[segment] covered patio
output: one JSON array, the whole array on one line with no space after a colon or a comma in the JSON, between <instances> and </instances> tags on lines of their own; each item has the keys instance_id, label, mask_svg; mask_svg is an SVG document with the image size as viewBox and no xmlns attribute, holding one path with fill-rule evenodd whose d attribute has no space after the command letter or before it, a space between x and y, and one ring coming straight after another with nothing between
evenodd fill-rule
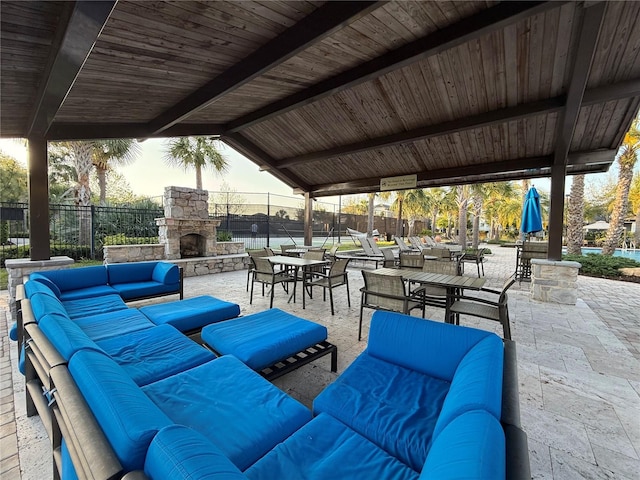
<instances>
[{"instance_id":1,"label":"covered patio","mask_svg":"<svg viewBox=\"0 0 640 480\"><path fill-rule=\"evenodd\" d=\"M560 260L566 175L607 171L640 104L639 6L638 2L266 2L10 2L2 2L2 62L0 136L28 138L30 151L30 218L47 217L47 141L104 138L139 138L199 135L215 135L305 197L308 224L312 199L329 195L374 192L401 179L402 188L423 187L551 176L551 207L549 223L549 260ZM43 222L31 222L32 260L49 259L48 230ZM310 244L310 224L305 237Z\"/></svg>"},{"instance_id":2,"label":"covered patio","mask_svg":"<svg viewBox=\"0 0 640 480\"><path fill-rule=\"evenodd\" d=\"M48 219L47 144L52 141L104 138L144 138L195 135L216 136L305 197L305 243L310 245L313 198L343 194L376 192L388 187L417 188L543 177L551 177L548 261L561 260L566 175L607 171L640 104L640 2L457 2L258 2L154 2L153 1L1 2L0 7L3 48L1 54L0 137L28 139L32 261L48 261L50 255ZM526 283L512 294L513 338L518 343L521 416L529 441L531 465L535 478L634 478L640 469L640 369L638 353L638 284L613 288L603 280L579 278L577 305L546 305L531 299ZM46 435L22 412L21 379L13 376L13 393L3 394L3 412L15 412L3 438L3 478L46 478L51 474ZM327 325L331 341L340 346L339 374L366 345L355 338L360 272L353 269L352 309L340 304L336 316L328 319L319 297L303 312L299 304L287 306L289 311ZM211 293L240 303L244 314L265 308L265 302L248 305L244 271L189 279L188 294ZM281 379L278 385L307 404L335 377L320 361ZM515 250L503 249L485 267L491 286L498 286L513 271ZM3 365L8 366L12 354L5 331L3 338ZM441 310L430 314L440 320Z\"/></svg>"},{"instance_id":3,"label":"covered patio","mask_svg":"<svg viewBox=\"0 0 640 480\"><path fill-rule=\"evenodd\" d=\"M526 282L516 284L509 290L509 305L512 321L512 337L517 342L521 416L528 439L532 478L563 480L570 479L635 478L640 468L640 328L636 314L640 307L640 284L617 282L580 276L578 280L578 301L576 305L550 305L531 300ZM338 346L338 374L330 372L330 358L321 359L276 380L275 384L307 405L350 364L366 345L370 312L366 315L363 341L357 342L359 295L362 279L359 268L350 267L351 308L347 307L345 288L336 290L336 316L328 316L329 302L323 302L319 290L303 311L301 302L287 305L287 296L280 291L275 297L274 307L326 325L329 331L329 341ZM17 373L14 343L9 344L5 333L3 337L3 368L13 373L14 394L3 395L2 406L8 432L14 425L15 433L4 435L2 453L2 478L29 480L49 478L51 470L49 441L38 417L27 418L24 408L24 378ZM240 271L185 279L186 297L209 294L238 303L244 316L268 308L269 298L255 295L252 306L245 288L246 273ZM488 287L498 288L515 267L515 249L494 247L485 266ZM500 324L463 317L460 323L501 333ZM444 309L428 308L426 316L442 322ZM0 315L7 315L6 294L0 297ZM2 332L8 324L2 316Z\"/></svg>"}]
</instances>

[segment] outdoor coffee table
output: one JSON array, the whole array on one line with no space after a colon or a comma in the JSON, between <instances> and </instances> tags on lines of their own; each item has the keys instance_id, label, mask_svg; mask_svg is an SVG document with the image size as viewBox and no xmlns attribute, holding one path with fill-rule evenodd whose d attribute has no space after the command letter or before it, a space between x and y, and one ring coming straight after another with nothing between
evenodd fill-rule
<instances>
[{"instance_id":1,"label":"outdoor coffee table","mask_svg":"<svg viewBox=\"0 0 640 480\"><path fill-rule=\"evenodd\" d=\"M275 379L325 355L331 354L331 372L337 372L337 347L327 341L327 328L321 325L293 315L276 308L210 325L202 329L201 338L205 346L218 355L231 354L269 380Z\"/></svg>"}]
</instances>

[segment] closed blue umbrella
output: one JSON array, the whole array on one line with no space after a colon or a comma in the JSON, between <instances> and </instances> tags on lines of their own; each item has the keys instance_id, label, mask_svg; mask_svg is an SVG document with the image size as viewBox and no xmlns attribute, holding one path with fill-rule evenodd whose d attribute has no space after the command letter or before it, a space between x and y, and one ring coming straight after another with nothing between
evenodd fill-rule
<instances>
[{"instance_id":1,"label":"closed blue umbrella","mask_svg":"<svg viewBox=\"0 0 640 480\"><path fill-rule=\"evenodd\" d=\"M540 201L538 191L532 186L527 193L525 199L522 213L521 230L524 234L537 232L542 230L542 223Z\"/></svg>"}]
</instances>

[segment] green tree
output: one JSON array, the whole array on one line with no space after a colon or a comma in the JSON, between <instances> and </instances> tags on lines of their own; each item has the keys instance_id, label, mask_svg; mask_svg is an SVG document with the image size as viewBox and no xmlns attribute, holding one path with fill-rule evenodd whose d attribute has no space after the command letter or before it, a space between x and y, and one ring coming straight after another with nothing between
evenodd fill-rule
<instances>
[{"instance_id":1,"label":"green tree","mask_svg":"<svg viewBox=\"0 0 640 480\"><path fill-rule=\"evenodd\" d=\"M629 194L633 177L633 170L637 161L638 154L640 151L640 117L636 117L625 136L621 147L618 153L619 174L616 192L616 197L609 228L602 249L602 254L607 255L613 254L621 239L624 229L624 221L628 211L629 199Z\"/></svg>"},{"instance_id":2,"label":"green tree","mask_svg":"<svg viewBox=\"0 0 640 480\"><path fill-rule=\"evenodd\" d=\"M629 195L629 199L632 206L632 209L635 215L635 234L634 236L636 247L640 247L640 173L634 174L634 177Z\"/></svg>"},{"instance_id":3,"label":"green tree","mask_svg":"<svg viewBox=\"0 0 640 480\"><path fill-rule=\"evenodd\" d=\"M140 150L138 143L131 139L111 139L102 141L95 141L92 156L92 162L95 167L97 174L100 194L99 201L100 205L106 205L107 189L107 171L112 167L116 165L126 165L131 163L136 159L139 154Z\"/></svg>"},{"instance_id":4,"label":"green tree","mask_svg":"<svg viewBox=\"0 0 640 480\"><path fill-rule=\"evenodd\" d=\"M210 168L218 173L222 173L226 171L228 167L228 161L218 150L220 142L213 137L199 136L201 137L183 137L170 139L167 144L167 149L165 153L165 160L168 165L182 167L185 171L195 167L196 173L196 188L202 191L202 169Z\"/></svg>"},{"instance_id":5,"label":"green tree","mask_svg":"<svg viewBox=\"0 0 640 480\"><path fill-rule=\"evenodd\" d=\"M584 189L585 175L575 175L572 182L569 200L568 216L567 221L567 253L571 255L581 255L581 250L584 238L584 232L583 228L584 222Z\"/></svg>"},{"instance_id":6,"label":"green tree","mask_svg":"<svg viewBox=\"0 0 640 480\"><path fill-rule=\"evenodd\" d=\"M408 220L409 228L408 235L410 236L414 234L414 226L417 219L424 218L429 212L428 206L429 206L428 198L423 189L413 189L405 191L405 196L403 204L403 208Z\"/></svg>"},{"instance_id":7,"label":"green tree","mask_svg":"<svg viewBox=\"0 0 640 480\"><path fill-rule=\"evenodd\" d=\"M27 174L26 168L21 165L16 159L0 152L0 202L26 202L28 199Z\"/></svg>"}]
</instances>

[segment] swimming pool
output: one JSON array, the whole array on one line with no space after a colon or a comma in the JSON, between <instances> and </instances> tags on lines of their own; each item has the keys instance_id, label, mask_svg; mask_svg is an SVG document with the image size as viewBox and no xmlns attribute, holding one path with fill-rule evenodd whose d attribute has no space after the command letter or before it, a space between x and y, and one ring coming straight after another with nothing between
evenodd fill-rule
<instances>
[{"instance_id":1,"label":"swimming pool","mask_svg":"<svg viewBox=\"0 0 640 480\"><path fill-rule=\"evenodd\" d=\"M632 259L636 261L640 262L640 249L631 250L626 250L616 249L613 255L615 256L619 256ZM590 253L599 254L601 253L601 248L588 247L581 248L583 256Z\"/></svg>"}]
</instances>

